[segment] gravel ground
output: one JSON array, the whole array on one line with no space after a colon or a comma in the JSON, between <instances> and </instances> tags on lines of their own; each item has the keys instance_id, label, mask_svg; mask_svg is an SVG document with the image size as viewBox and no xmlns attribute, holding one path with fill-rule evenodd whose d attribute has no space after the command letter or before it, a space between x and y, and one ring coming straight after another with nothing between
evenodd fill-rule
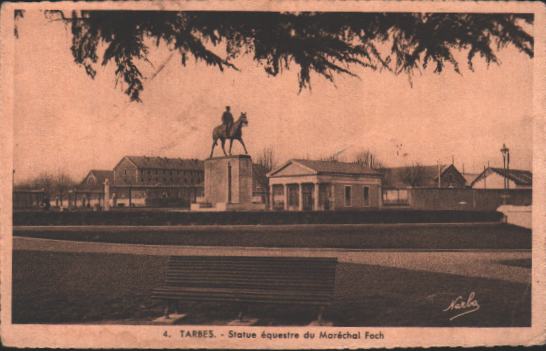
<instances>
[{"instance_id":1,"label":"gravel ground","mask_svg":"<svg viewBox=\"0 0 546 351\"><path fill-rule=\"evenodd\" d=\"M530 251L511 252L495 251L432 252L356 251L308 249L201 248L197 247L154 247L97 243L81 243L15 238L13 282L13 322L20 323L150 324L153 319L161 315L162 306L149 298L151 289L161 284L168 254L219 254L337 256L339 260L336 276L335 299L326 311L325 318L338 326L528 326L530 322ZM257 325L306 325L315 318L315 311L291 306L284 308L264 306L251 306L248 314L259 319ZM181 324L213 324L224 325L238 314L236 306L195 304L182 307L188 315ZM451 313L443 311L453 299L462 296L465 300L473 291L480 305L480 310L450 321Z\"/></svg>"},{"instance_id":2,"label":"gravel ground","mask_svg":"<svg viewBox=\"0 0 546 351\"><path fill-rule=\"evenodd\" d=\"M471 250L454 251L406 250L356 250L301 248L260 248L212 246L207 247L199 246L174 246L119 244L42 239L37 238L15 237L14 242L14 250L25 250L62 252L129 254L153 256L198 255L289 256L322 257L337 257L340 262L375 265L389 267L450 274L471 277L488 278L523 283L530 281L531 268L522 263L530 262L531 252L526 250L502 251L479 251Z\"/></svg>"}]
</instances>

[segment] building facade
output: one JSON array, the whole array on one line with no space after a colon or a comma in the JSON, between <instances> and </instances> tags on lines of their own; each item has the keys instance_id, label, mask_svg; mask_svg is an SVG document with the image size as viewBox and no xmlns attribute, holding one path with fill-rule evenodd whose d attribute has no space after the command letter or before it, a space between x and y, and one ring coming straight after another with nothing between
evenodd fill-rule
<instances>
[{"instance_id":1,"label":"building facade","mask_svg":"<svg viewBox=\"0 0 546 351\"><path fill-rule=\"evenodd\" d=\"M106 179L113 180L113 176L114 172L111 170L90 170L88 174L84 178L80 184L80 187L84 188L85 187L91 189L102 189L103 186Z\"/></svg>"},{"instance_id":2,"label":"building facade","mask_svg":"<svg viewBox=\"0 0 546 351\"><path fill-rule=\"evenodd\" d=\"M202 161L195 159L169 158L161 157L134 156L124 156L113 169L113 184L118 185L158 185L195 186L202 186L204 179L204 166Z\"/></svg>"},{"instance_id":3,"label":"building facade","mask_svg":"<svg viewBox=\"0 0 546 351\"><path fill-rule=\"evenodd\" d=\"M321 161L293 159L268 173L269 183L270 208L276 210L299 211L322 210L346 210L380 208L382 204L381 197L381 190L382 182L380 173L372 169L364 167L358 164L333 161Z\"/></svg>"},{"instance_id":4,"label":"building facade","mask_svg":"<svg viewBox=\"0 0 546 351\"><path fill-rule=\"evenodd\" d=\"M112 170L91 170L77 187L69 192L69 206L84 207L104 206L104 183L108 178L110 186L110 199L107 199L112 207L158 206L189 207L203 192L204 170L203 161L192 159L137 156L124 156Z\"/></svg>"},{"instance_id":5,"label":"building facade","mask_svg":"<svg viewBox=\"0 0 546 351\"><path fill-rule=\"evenodd\" d=\"M505 180L507 181L508 189L532 189L532 172L525 170L510 169L506 170L502 168L489 167L476 177L476 179L471 183L471 187L475 189L505 189Z\"/></svg>"},{"instance_id":6,"label":"building facade","mask_svg":"<svg viewBox=\"0 0 546 351\"><path fill-rule=\"evenodd\" d=\"M192 159L139 156L124 156L113 169L112 192L115 196L117 201L128 206L136 205L155 206L175 206L188 207L203 193L204 179L204 166L203 161Z\"/></svg>"},{"instance_id":7,"label":"building facade","mask_svg":"<svg viewBox=\"0 0 546 351\"><path fill-rule=\"evenodd\" d=\"M69 193L69 206L71 205L77 207L85 207L104 206L104 184L107 178L110 182L112 181L114 172L111 170L90 170L78 186Z\"/></svg>"}]
</instances>

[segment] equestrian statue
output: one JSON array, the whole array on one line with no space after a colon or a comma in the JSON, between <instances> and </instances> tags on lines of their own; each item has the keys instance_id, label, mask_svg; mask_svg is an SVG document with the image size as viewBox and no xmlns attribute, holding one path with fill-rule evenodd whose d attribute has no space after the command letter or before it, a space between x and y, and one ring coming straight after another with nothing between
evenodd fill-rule
<instances>
[{"instance_id":1,"label":"equestrian statue","mask_svg":"<svg viewBox=\"0 0 546 351\"><path fill-rule=\"evenodd\" d=\"M212 137L213 141L211 151L210 158L214 157L213 156L214 149L217 144L218 139L220 139L223 152L225 156L229 156L228 155L225 150L225 142L228 138L230 140L229 153L230 156L233 144L233 140L238 140L244 148L245 154L248 154L246 147L242 138L242 128L248 124L246 113L242 112L239 118L235 122L229 108L231 107L227 106L222 116L222 124L218 126L213 129Z\"/></svg>"}]
</instances>

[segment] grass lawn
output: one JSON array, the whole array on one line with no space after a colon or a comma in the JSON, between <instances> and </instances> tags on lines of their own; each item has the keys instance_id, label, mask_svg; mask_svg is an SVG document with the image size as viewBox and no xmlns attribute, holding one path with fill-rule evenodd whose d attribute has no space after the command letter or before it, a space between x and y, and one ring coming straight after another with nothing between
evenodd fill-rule
<instances>
[{"instance_id":1,"label":"grass lawn","mask_svg":"<svg viewBox=\"0 0 546 351\"><path fill-rule=\"evenodd\" d=\"M164 267L169 257L68 253L32 251L14 251L13 260L13 323L73 323L104 320L105 319L150 318L154 315L152 309L153 303L149 297L151 289L162 282Z\"/></svg>"},{"instance_id":2,"label":"grass lawn","mask_svg":"<svg viewBox=\"0 0 546 351\"><path fill-rule=\"evenodd\" d=\"M342 262L338 264L334 303L326 310L325 318L341 326L530 326L530 285L504 281L369 265ZM13 323L102 323L109 321L138 324L148 322L161 314L162 306L150 299L150 290L162 283L167 257L115 254L65 253L34 251L14 251L13 290ZM304 325L315 318L313 310L291 306L250 306L249 314L259 318L259 325ZM236 317L237 306L196 304L182 307L188 316L183 323L198 324L222 324ZM467 296L473 290L481 308L477 312L449 321L450 314L442 311L459 295Z\"/></svg>"},{"instance_id":3,"label":"grass lawn","mask_svg":"<svg viewBox=\"0 0 546 351\"><path fill-rule=\"evenodd\" d=\"M433 225L399 225L329 226L265 227L256 226L233 228L222 226L213 227L205 230L197 228L183 227L179 229L165 230L158 228L119 229L114 227L102 228L98 226L65 229L61 227L44 229L28 227L23 230L15 228L14 235L30 237L82 241L114 243L169 245L273 247L344 248L385 249L531 249L531 230L507 224L455 224L447 225L435 224Z\"/></svg>"}]
</instances>

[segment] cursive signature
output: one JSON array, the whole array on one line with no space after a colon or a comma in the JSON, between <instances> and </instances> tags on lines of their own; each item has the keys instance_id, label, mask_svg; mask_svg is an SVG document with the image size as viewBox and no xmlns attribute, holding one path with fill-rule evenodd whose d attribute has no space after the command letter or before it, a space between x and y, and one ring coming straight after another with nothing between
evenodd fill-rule
<instances>
[{"instance_id":1,"label":"cursive signature","mask_svg":"<svg viewBox=\"0 0 546 351\"><path fill-rule=\"evenodd\" d=\"M451 321L457 318L470 313L475 312L480 309L480 305L475 297L475 292L471 292L466 300L462 296L458 296L457 298L453 300L447 308L443 310L444 312L453 311L461 311L449 319Z\"/></svg>"}]
</instances>

